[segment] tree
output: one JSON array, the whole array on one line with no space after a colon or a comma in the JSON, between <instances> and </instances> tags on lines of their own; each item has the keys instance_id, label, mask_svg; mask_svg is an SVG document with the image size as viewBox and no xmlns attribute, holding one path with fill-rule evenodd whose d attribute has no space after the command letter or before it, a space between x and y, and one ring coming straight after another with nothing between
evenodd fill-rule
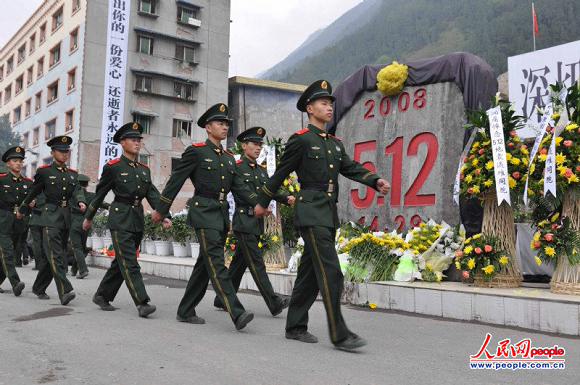
<instances>
[{"instance_id":1,"label":"tree","mask_svg":"<svg viewBox=\"0 0 580 385\"><path fill-rule=\"evenodd\" d=\"M20 136L13 131L10 123L8 114L0 117L0 157L9 148L15 146L20 145ZM0 165L0 172L5 172L5 167L2 162Z\"/></svg>"}]
</instances>

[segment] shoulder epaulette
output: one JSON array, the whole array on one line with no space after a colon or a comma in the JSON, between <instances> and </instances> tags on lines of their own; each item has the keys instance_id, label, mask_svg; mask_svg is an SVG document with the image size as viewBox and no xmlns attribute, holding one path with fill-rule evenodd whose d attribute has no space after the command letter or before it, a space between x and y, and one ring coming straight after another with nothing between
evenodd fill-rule
<instances>
[{"instance_id":1,"label":"shoulder epaulette","mask_svg":"<svg viewBox=\"0 0 580 385\"><path fill-rule=\"evenodd\" d=\"M342 138L340 138L332 134L329 134L329 136L337 140L342 142Z\"/></svg>"},{"instance_id":2,"label":"shoulder epaulette","mask_svg":"<svg viewBox=\"0 0 580 385\"><path fill-rule=\"evenodd\" d=\"M78 173L78 171L77 170L72 168L68 168L68 170L74 173Z\"/></svg>"},{"instance_id":3,"label":"shoulder epaulette","mask_svg":"<svg viewBox=\"0 0 580 385\"><path fill-rule=\"evenodd\" d=\"M33 182L33 180L27 177L22 178L26 181L31 182Z\"/></svg>"},{"instance_id":4,"label":"shoulder epaulette","mask_svg":"<svg viewBox=\"0 0 580 385\"><path fill-rule=\"evenodd\" d=\"M7 173L0 173L0 177L4 177L7 176Z\"/></svg>"},{"instance_id":5,"label":"shoulder epaulette","mask_svg":"<svg viewBox=\"0 0 580 385\"><path fill-rule=\"evenodd\" d=\"M309 130L308 128L307 128L305 128L295 133L297 135L302 135L310 131Z\"/></svg>"},{"instance_id":6,"label":"shoulder epaulette","mask_svg":"<svg viewBox=\"0 0 580 385\"><path fill-rule=\"evenodd\" d=\"M39 169L49 168L51 166L50 164L47 164L40 166Z\"/></svg>"},{"instance_id":7,"label":"shoulder epaulette","mask_svg":"<svg viewBox=\"0 0 580 385\"><path fill-rule=\"evenodd\" d=\"M239 165L243 163L243 161L244 160L240 159L236 161L236 164Z\"/></svg>"},{"instance_id":8,"label":"shoulder epaulette","mask_svg":"<svg viewBox=\"0 0 580 385\"><path fill-rule=\"evenodd\" d=\"M233 157L234 157L234 154L233 153L226 149L224 149L224 153L228 154Z\"/></svg>"},{"instance_id":9,"label":"shoulder epaulette","mask_svg":"<svg viewBox=\"0 0 580 385\"><path fill-rule=\"evenodd\" d=\"M146 165L140 162L138 162L138 164L147 169L148 169L150 168Z\"/></svg>"},{"instance_id":10,"label":"shoulder epaulette","mask_svg":"<svg viewBox=\"0 0 580 385\"><path fill-rule=\"evenodd\" d=\"M120 162L121 159L119 158L115 158L117 159L113 159L108 162L107 161L107 165L111 166L116 164Z\"/></svg>"},{"instance_id":11,"label":"shoulder epaulette","mask_svg":"<svg viewBox=\"0 0 580 385\"><path fill-rule=\"evenodd\" d=\"M195 147L203 147L207 146L207 144L203 142L198 142L200 143L193 143L192 146Z\"/></svg>"}]
</instances>

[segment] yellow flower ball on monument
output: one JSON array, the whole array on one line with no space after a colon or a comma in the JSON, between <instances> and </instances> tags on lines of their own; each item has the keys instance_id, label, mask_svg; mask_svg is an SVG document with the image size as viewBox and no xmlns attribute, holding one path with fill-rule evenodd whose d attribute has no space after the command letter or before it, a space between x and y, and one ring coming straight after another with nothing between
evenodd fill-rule
<instances>
[{"instance_id":1,"label":"yellow flower ball on monument","mask_svg":"<svg viewBox=\"0 0 580 385\"><path fill-rule=\"evenodd\" d=\"M383 95L390 96L398 95L402 90L408 77L408 66L394 61L393 63L380 70L377 75L377 88Z\"/></svg>"}]
</instances>

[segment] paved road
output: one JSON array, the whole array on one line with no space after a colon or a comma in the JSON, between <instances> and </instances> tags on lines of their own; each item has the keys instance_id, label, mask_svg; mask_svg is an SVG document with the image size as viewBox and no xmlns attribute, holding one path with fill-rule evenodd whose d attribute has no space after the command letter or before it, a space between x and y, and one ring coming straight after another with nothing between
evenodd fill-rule
<instances>
[{"instance_id":1,"label":"paved road","mask_svg":"<svg viewBox=\"0 0 580 385\"><path fill-rule=\"evenodd\" d=\"M374 312L347 307L342 309L350 328L368 339L371 343L360 354L346 353L333 349L328 339L323 306L317 301L311 312L311 331L321 339L317 345L309 345L286 340L283 335L285 312L277 318L270 317L261 298L251 294L242 294L241 299L246 308L255 312L256 317L243 332L236 332L225 312L214 310L211 304L213 292L209 290L197 313L206 319L207 325L192 325L175 322L176 309L186 282L147 277L146 282L150 296L159 309L150 319L139 319L125 286L114 304L121 309L111 313L100 311L90 300L104 271L94 268L86 281L72 280L78 296L67 308L59 305L54 285L47 292L53 299L41 302L29 291L36 273L27 266L19 271L27 286L22 297L16 299L10 292L0 295L0 384L113 384L117 385L214 384L482 384L580 384L580 340L477 324L454 322L387 312ZM536 346L551 346L555 344L567 348L567 369L557 371L473 371L468 368L468 356L477 352L487 332L493 333L495 345L499 339L508 338L516 341L531 337Z\"/></svg>"}]
</instances>

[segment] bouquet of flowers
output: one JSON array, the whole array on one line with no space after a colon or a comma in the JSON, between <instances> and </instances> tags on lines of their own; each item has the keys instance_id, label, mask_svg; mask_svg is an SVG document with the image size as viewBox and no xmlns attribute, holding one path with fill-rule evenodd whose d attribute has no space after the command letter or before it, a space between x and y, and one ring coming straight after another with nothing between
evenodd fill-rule
<instances>
[{"instance_id":1,"label":"bouquet of flowers","mask_svg":"<svg viewBox=\"0 0 580 385\"><path fill-rule=\"evenodd\" d=\"M424 269L421 271L422 275L422 280L432 282L439 282L444 278L443 271L447 270L453 261L457 252L462 248L465 237L465 230L462 225L451 228L446 226L447 229L440 238L439 241L431 251L424 253L422 257L424 261Z\"/></svg>"},{"instance_id":2,"label":"bouquet of flowers","mask_svg":"<svg viewBox=\"0 0 580 385\"><path fill-rule=\"evenodd\" d=\"M230 233L226 239L225 246L225 257L226 261L231 261L233 257L234 256L238 245L237 246L238 241L234 233Z\"/></svg>"},{"instance_id":3,"label":"bouquet of flowers","mask_svg":"<svg viewBox=\"0 0 580 385\"><path fill-rule=\"evenodd\" d=\"M491 281L495 274L499 272L507 266L510 261L510 257L508 257L504 251L500 249L496 238L481 234L477 234L472 237L465 239L463 250L458 250L455 255L455 263L458 270L463 270L464 278L473 278L478 276L482 276L484 281Z\"/></svg>"},{"instance_id":4,"label":"bouquet of flowers","mask_svg":"<svg viewBox=\"0 0 580 385\"><path fill-rule=\"evenodd\" d=\"M405 241L409 244L415 255L419 255L422 254L431 248L439 239L442 233L443 225L438 224L431 220L427 223L422 223L408 232Z\"/></svg>"}]
</instances>

